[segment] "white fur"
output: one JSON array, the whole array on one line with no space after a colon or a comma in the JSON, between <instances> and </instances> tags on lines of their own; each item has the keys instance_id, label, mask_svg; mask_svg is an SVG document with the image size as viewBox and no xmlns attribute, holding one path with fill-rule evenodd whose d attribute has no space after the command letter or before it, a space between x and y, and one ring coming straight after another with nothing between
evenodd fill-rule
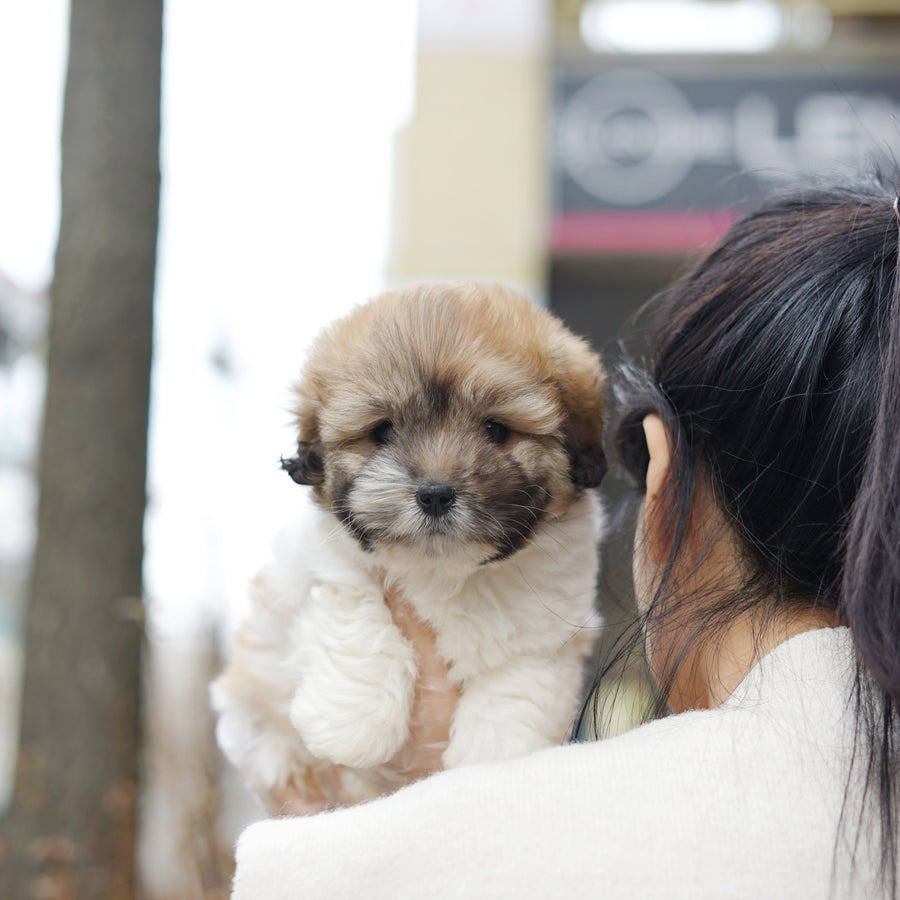
<instances>
[{"instance_id":1,"label":"white fur","mask_svg":"<svg viewBox=\"0 0 900 900\"><path fill-rule=\"evenodd\" d=\"M400 749L406 737L416 678L415 652L394 624L383 598L383 584L395 584L437 636L437 647L461 693L443 760L447 767L526 754L564 739L576 707L582 679L582 664L599 623L593 611L602 510L594 492L587 492L563 517L543 522L528 545L504 561L473 566L469 560L440 557L424 559L411 550L365 553L330 514L312 504L277 538L273 561L254 584L253 607L234 647L233 664L251 676L266 697L266 710L246 698L226 676L213 687L213 701L220 716L217 734L223 750L253 786L271 791L323 758L358 769L366 793L381 791L389 779L377 770Z\"/></svg>"},{"instance_id":2,"label":"white fur","mask_svg":"<svg viewBox=\"0 0 900 900\"><path fill-rule=\"evenodd\" d=\"M395 626L380 589L368 585L364 590L324 583L310 589L307 601L290 626L294 651L290 662L298 683L291 703L290 719L314 756L348 766L367 769L386 762L398 752L406 739L415 686L416 666L413 648Z\"/></svg>"}]
</instances>

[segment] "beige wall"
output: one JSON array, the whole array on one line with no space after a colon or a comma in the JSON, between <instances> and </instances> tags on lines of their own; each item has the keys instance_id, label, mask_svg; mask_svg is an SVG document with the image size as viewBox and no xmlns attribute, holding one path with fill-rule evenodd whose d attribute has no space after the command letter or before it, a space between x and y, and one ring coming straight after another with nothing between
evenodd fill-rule
<instances>
[{"instance_id":1,"label":"beige wall","mask_svg":"<svg viewBox=\"0 0 900 900\"><path fill-rule=\"evenodd\" d=\"M548 189L544 142L549 85L548 61L542 56L524 54L486 55L441 53L419 55L414 119L399 138L395 182L395 221L389 279L393 282L432 277L473 277L505 281L540 297L544 289L545 235Z\"/></svg>"}]
</instances>

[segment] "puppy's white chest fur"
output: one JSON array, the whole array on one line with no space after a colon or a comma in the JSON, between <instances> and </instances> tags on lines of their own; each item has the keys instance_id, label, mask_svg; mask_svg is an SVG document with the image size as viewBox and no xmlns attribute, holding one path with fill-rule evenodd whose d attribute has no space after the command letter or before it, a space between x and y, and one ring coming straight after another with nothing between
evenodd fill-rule
<instances>
[{"instance_id":1,"label":"puppy's white chest fur","mask_svg":"<svg viewBox=\"0 0 900 900\"><path fill-rule=\"evenodd\" d=\"M593 492L588 492L561 517L544 523L527 546L508 559L467 570L397 553L388 558L365 552L322 510L312 504L277 539L272 562L254 581L251 612L236 638L229 670L212 688L219 716L218 736L222 748L260 794L276 791L289 781L303 783L305 771L325 759L359 771L359 795L381 791L391 783L378 769L397 753L407 738L417 672L414 650L396 626L384 601L384 581L394 584L415 610L435 630L437 646L461 692L443 759L445 767L518 756L558 742L565 737L577 705L583 662L597 631L594 601L602 510Z\"/></svg>"},{"instance_id":2,"label":"puppy's white chest fur","mask_svg":"<svg viewBox=\"0 0 900 900\"><path fill-rule=\"evenodd\" d=\"M592 491L575 503L563 517L545 522L528 545L511 558L463 572L442 566L440 560L395 559L387 577L394 579L419 616L434 628L440 653L451 666L451 676L463 685L483 672L522 657L553 653L569 639L578 641L596 638L593 604L597 572L597 548L602 520L600 505Z\"/></svg>"}]
</instances>

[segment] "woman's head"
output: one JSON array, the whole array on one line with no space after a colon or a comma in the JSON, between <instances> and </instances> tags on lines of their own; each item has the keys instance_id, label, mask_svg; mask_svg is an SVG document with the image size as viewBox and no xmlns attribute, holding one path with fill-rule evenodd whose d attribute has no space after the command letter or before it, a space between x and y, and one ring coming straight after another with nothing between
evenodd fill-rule
<instances>
[{"instance_id":1,"label":"woman's head","mask_svg":"<svg viewBox=\"0 0 900 900\"><path fill-rule=\"evenodd\" d=\"M669 480L670 513L686 511L702 478L735 530L745 553L748 572L767 594L837 608L840 604L844 541L876 419L883 376L898 258L898 225L892 206L893 196L874 188L866 190L819 190L777 198L737 223L716 249L658 300L658 327L652 348L648 384L636 384L617 436L625 463L642 480L647 465L640 425L646 413L659 413L672 442L672 476Z\"/></svg>"},{"instance_id":2,"label":"woman's head","mask_svg":"<svg viewBox=\"0 0 900 900\"><path fill-rule=\"evenodd\" d=\"M619 458L640 484L646 484L649 460L647 423L664 435L668 457L664 478L653 486L637 555L639 604L654 670L666 700L685 683L701 649L718 640L735 617L748 616L763 624L800 611L823 610L851 626L860 661L859 698L874 748L867 773L879 785L883 810L891 811L894 709L900 700L900 294L896 192L874 181L862 186L806 189L774 197L735 224L719 245L651 305L655 315L648 367L623 366L619 387L621 418L614 437ZM725 546L732 555L732 577L724 577L714 558Z\"/></svg>"}]
</instances>

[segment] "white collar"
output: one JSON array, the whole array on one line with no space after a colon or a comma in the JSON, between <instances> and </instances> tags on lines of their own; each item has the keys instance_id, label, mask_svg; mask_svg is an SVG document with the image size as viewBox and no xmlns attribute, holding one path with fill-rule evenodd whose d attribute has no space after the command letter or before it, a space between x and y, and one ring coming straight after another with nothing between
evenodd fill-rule
<instances>
[{"instance_id":1,"label":"white collar","mask_svg":"<svg viewBox=\"0 0 900 900\"><path fill-rule=\"evenodd\" d=\"M844 694L852 686L855 655L852 634L847 626L820 628L800 633L779 644L756 663L726 701L722 704L722 708L733 708L771 699L775 694L780 695L800 688L805 695L821 691L834 697L836 687Z\"/></svg>"}]
</instances>

